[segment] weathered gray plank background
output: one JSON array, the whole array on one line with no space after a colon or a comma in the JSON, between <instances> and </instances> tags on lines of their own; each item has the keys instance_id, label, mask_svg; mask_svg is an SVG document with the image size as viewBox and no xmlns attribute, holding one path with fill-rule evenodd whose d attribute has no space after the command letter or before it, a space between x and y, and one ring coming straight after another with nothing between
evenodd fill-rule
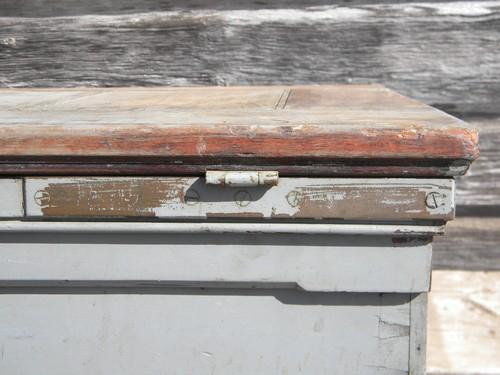
<instances>
[{"instance_id":1,"label":"weathered gray plank background","mask_svg":"<svg viewBox=\"0 0 500 375\"><path fill-rule=\"evenodd\" d=\"M499 255L500 203L500 1L444 2L423 1L413 2L399 0L375 1L278 0L273 2L242 0L237 1L193 0L109 0L97 2L38 0L1 0L0 5L0 87L28 87L193 85L279 84L349 82L356 83L377 82L463 118L481 129L481 158L473 167L468 177L460 179L457 199L459 219L446 236L437 240L435 262L437 268L468 269L500 269Z\"/></svg>"},{"instance_id":2,"label":"weathered gray plank background","mask_svg":"<svg viewBox=\"0 0 500 375\"><path fill-rule=\"evenodd\" d=\"M324 1L317 2L297 1L290 3L280 2L265 6L256 1L219 3L211 2L149 2L111 0L96 5L78 1L60 2L33 0L19 2L4 0L0 12L3 86L147 85L312 83L335 82L382 82L388 86L434 105L459 113L500 113L500 86L498 53L500 1L478 2L473 6L462 2L429 3L357 3L353 5L326 5Z\"/></svg>"}]
</instances>

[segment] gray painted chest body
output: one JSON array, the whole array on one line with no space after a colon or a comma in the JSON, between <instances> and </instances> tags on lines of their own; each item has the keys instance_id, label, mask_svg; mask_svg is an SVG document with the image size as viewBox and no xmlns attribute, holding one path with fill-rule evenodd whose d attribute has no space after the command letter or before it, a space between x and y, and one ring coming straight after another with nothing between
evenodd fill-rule
<instances>
[{"instance_id":1,"label":"gray painted chest body","mask_svg":"<svg viewBox=\"0 0 500 375\"><path fill-rule=\"evenodd\" d=\"M1 94L8 100L0 118L0 193L0 374L219 374L312 374L412 375L425 374L426 301L431 279L432 240L455 215L453 175L463 174L477 154L477 133L458 120L378 86L301 87L146 89L74 90L47 92L36 91Z\"/></svg>"},{"instance_id":2,"label":"gray painted chest body","mask_svg":"<svg viewBox=\"0 0 500 375\"><path fill-rule=\"evenodd\" d=\"M207 187L202 179L183 178L133 179L103 178L32 178L1 180L2 191L10 197L3 202L0 226L0 283L2 307L0 325L2 351L1 372L63 374L71 367L73 373L212 374L387 374L424 373L426 294L430 285L431 245L432 235L442 230L440 224L453 215L453 200L444 198L439 207L425 202L431 192L452 196L454 183L449 180L373 179L281 179L275 187ZM163 194L154 207L145 203L151 183ZM309 199L301 215L296 199L289 203L291 193L305 192L300 204ZM234 199L237 191L248 191L254 198L243 204ZM358 197L351 210L341 202ZM198 191L196 202L190 200L194 185ZM331 205L326 210L318 201ZM249 217L248 212L261 214Z\"/></svg>"}]
</instances>

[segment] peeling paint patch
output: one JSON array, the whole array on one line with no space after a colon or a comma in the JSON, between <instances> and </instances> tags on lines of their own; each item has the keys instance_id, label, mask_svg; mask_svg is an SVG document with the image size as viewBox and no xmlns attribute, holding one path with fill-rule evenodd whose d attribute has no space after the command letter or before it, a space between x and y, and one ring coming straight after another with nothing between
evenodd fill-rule
<instances>
[{"instance_id":1,"label":"peeling paint patch","mask_svg":"<svg viewBox=\"0 0 500 375\"><path fill-rule=\"evenodd\" d=\"M58 216L62 217L69 216L155 216L155 209L172 201L183 201L187 181L182 179L149 179L145 180L137 179L97 179L89 178L59 183L48 183L45 188L36 192L34 198L35 202L41 206L43 216Z\"/></svg>"},{"instance_id":2,"label":"peeling paint patch","mask_svg":"<svg viewBox=\"0 0 500 375\"><path fill-rule=\"evenodd\" d=\"M110 177L102 178L26 178L27 216L64 217L146 217L204 219L208 218L297 219L392 220L448 220L454 217L453 180L393 179L301 178L281 178L276 186L254 186L245 188L207 184L204 178L183 177L115 178ZM439 205L429 207L429 195L435 193L439 199Z\"/></svg>"}]
</instances>

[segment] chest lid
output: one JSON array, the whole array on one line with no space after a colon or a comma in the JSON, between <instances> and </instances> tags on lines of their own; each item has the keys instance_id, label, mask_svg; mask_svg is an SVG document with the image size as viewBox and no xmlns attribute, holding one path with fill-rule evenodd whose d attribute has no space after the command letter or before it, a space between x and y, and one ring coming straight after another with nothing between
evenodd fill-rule
<instances>
[{"instance_id":1,"label":"chest lid","mask_svg":"<svg viewBox=\"0 0 500 375\"><path fill-rule=\"evenodd\" d=\"M25 89L0 89L0 174L111 175L202 175L208 170L276 170L281 176L449 176L463 174L478 155L477 132L458 119L378 85L327 85L321 86L264 86L234 87Z\"/></svg>"}]
</instances>

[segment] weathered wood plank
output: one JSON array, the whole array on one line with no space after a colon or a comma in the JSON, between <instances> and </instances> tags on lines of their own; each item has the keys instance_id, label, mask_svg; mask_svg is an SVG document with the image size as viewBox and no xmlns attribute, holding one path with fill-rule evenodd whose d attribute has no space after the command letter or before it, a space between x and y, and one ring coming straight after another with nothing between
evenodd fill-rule
<instances>
[{"instance_id":1,"label":"weathered wood plank","mask_svg":"<svg viewBox=\"0 0 500 375\"><path fill-rule=\"evenodd\" d=\"M454 181L449 179L331 179L281 178L277 186L248 188L206 185L204 178L181 178L177 177L149 178L26 178L26 214L30 217L86 217L102 218L107 217L155 217L168 219L247 218L288 219L321 219L364 220L451 220L454 216Z\"/></svg>"},{"instance_id":2,"label":"weathered wood plank","mask_svg":"<svg viewBox=\"0 0 500 375\"><path fill-rule=\"evenodd\" d=\"M333 5L331 0L276 0L267 2L251 0L113 0L85 2L77 0L67 0L54 4L53 0L25 0L21 2L14 0L2 0L2 15L6 17L54 17L84 15L94 15L142 13L148 12L169 11L212 10L222 11L227 10L249 10L264 9L268 10L285 9L296 9L306 7L313 7ZM339 0L334 3L341 5L354 6L373 4L372 0ZM416 1L404 0L383 0L376 3L383 4L414 3ZM433 2L431 0L424 0L419 3Z\"/></svg>"},{"instance_id":3,"label":"weathered wood plank","mask_svg":"<svg viewBox=\"0 0 500 375\"><path fill-rule=\"evenodd\" d=\"M471 119L469 122L471 126L479 130L479 138L480 156L475 162L469 171L466 176L457 178L457 204L460 213L478 216L491 215L500 216L500 118L494 118L492 119Z\"/></svg>"},{"instance_id":4,"label":"weathered wood plank","mask_svg":"<svg viewBox=\"0 0 500 375\"><path fill-rule=\"evenodd\" d=\"M433 269L460 270L500 270L500 218L461 218L461 217L447 223L444 235L435 237L433 247Z\"/></svg>"},{"instance_id":5,"label":"weathered wood plank","mask_svg":"<svg viewBox=\"0 0 500 375\"><path fill-rule=\"evenodd\" d=\"M500 113L500 79L498 73L500 56L497 52L500 39L500 2L445 2L356 4L339 6L313 2L307 5L325 5L321 7L307 7L296 1L292 8L281 1L278 9L249 1L230 7L227 2L212 9L194 2L183 7L177 2L162 2L155 6L150 2L139 6L133 1L124 1L122 5L74 6L75 0L67 6L39 1L29 1L3 6L0 12L0 60L1 66L0 84L5 87L163 85L188 85L281 84L343 82L379 82L413 97L455 113ZM137 12L130 14L109 15L105 12ZM87 8L91 15L78 15Z\"/></svg>"}]
</instances>

